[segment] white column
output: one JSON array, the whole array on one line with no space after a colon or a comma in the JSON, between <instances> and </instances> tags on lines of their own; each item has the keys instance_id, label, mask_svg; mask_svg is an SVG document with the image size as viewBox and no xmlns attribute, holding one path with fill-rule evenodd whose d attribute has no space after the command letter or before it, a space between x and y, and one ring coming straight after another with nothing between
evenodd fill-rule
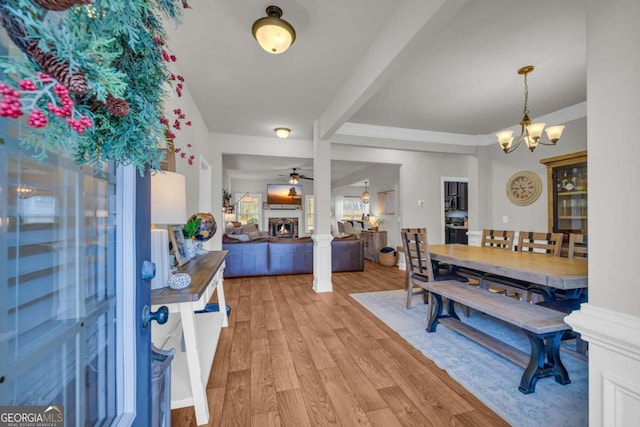
<instances>
[{"instance_id":1,"label":"white column","mask_svg":"<svg viewBox=\"0 0 640 427\"><path fill-rule=\"evenodd\" d=\"M635 275L638 262L637 244L640 239L640 230L631 219L631 226L621 225L619 212L614 208L622 203L625 218L637 218L640 213L640 202L636 192L640 184L640 176L637 172L640 147L633 136L640 111L640 86L638 82L640 26L636 25L640 12L640 3L636 0L587 0L587 108L589 219L589 302L567 317L566 321L589 342L589 424L593 426L626 426L637 425L640 414L640 311L639 307L640 291ZM625 198L625 189L634 193Z\"/></svg>"},{"instance_id":2,"label":"white column","mask_svg":"<svg viewBox=\"0 0 640 427\"><path fill-rule=\"evenodd\" d=\"M332 292L331 271L331 242L333 238L330 228L331 222L331 144L329 140L320 140L319 135L319 121L315 121L314 126L313 152L314 156L314 195L315 199L314 232L313 238L314 242L314 276L313 289L317 292Z\"/></svg>"}]
</instances>

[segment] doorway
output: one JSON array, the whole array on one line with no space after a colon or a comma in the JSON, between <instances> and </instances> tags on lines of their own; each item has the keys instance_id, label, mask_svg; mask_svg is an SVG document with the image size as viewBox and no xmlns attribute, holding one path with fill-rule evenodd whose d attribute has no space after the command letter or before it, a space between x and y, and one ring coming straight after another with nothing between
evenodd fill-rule
<instances>
[{"instance_id":1,"label":"doorway","mask_svg":"<svg viewBox=\"0 0 640 427\"><path fill-rule=\"evenodd\" d=\"M468 244L468 214L469 210L468 201L468 177L442 177L441 183L442 217L441 215L442 237L442 243L448 244L453 243Z\"/></svg>"}]
</instances>

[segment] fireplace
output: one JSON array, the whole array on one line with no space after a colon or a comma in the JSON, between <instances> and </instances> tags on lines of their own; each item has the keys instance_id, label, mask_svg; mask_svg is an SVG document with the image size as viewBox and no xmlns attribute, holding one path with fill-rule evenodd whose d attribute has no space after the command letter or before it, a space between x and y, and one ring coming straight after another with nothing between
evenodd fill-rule
<instances>
[{"instance_id":1,"label":"fireplace","mask_svg":"<svg viewBox=\"0 0 640 427\"><path fill-rule=\"evenodd\" d=\"M273 236L283 238L292 238L297 237L297 228L298 222L297 218L270 218L269 221L269 225L270 235Z\"/></svg>"}]
</instances>

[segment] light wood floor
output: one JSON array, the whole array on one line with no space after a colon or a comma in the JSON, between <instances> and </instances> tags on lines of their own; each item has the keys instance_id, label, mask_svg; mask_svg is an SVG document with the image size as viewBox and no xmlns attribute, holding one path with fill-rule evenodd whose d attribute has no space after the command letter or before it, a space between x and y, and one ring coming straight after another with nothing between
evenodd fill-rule
<instances>
[{"instance_id":1,"label":"light wood floor","mask_svg":"<svg viewBox=\"0 0 640 427\"><path fill-rule=\"evenodd\" d=\"M334 425L347 427L358 426L494 426L507 425L503 420L348 295L352 293L403 289L404 272L394 267L385 267L366 261L365 272L332 274L334 292L317 294L312 289L312 275L298 275L232 279L225 279L224 285L227 302L231 307L230 325L222 331L207 389L211 417L209 426L289 426L293 427ZM196 426L193 408L172 410L172 426Z\"/></svg>"}]
</instances>

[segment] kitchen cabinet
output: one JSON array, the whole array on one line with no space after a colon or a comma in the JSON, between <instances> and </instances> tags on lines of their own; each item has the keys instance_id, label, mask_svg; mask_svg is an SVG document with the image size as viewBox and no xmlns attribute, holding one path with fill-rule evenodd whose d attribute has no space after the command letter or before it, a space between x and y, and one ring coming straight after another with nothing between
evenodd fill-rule
<instances>
[{"instance_id":1,"label":"kitchen cabinet","mask_svg":"<svg viewBox=\"0 0 640 427\"><path fill-rule=\"evenodd\" d=\"M468 183L465 182L449 181L444 182L445 204L445 209L450 210L467 210L468 200Z\"/></svg>"},{"instance_id":2,"label":"kitchen cabinet","mask_svg":"<svg viewBox=\"0 0 640 427\"><path fill-rule=\"evenodd\" d=\"M468 244L467 228L456 226L445 226L445 244L452 244L456 243L461 244Z\"/></svg>"},{"instance_id":3,"label":"kitchen cabinet","mask_svg":"<svg viewBox=\"0 0 640 427\"><path fill-rule=\"evenodd\" d=\"M553 232L562 232L565 236L565 241L568 242L568 234L573 233L587 234L588 202L587 155L587 151L578 152L544 159L539 161L547 167L548 211L548 231Z\"/></svg>"},{"instance_id":4,"label":"kitchen cabinet","mask_svg":"<svg viewBox=\"0 0 640 427\"><path fill-rule=\"evenodd\" d=\"M468 183L464 182L458 182L458 210L461 210L466 211L467 209L467 197L468 192L467 189Z\"/></svg>"},{"instance_id":5,"label":"kitchen cabinet","mask_svg":"<svg viewBox=\"0 0 640 427\"><path fill-rule=\"evenodd\" d=\"M387 245L387 231L371 231L367 230L361 232L360 237L364 242L364 258L372 261L378 263L379 261L379 253L381 249Z\"/></svg>"}]
</instances>

